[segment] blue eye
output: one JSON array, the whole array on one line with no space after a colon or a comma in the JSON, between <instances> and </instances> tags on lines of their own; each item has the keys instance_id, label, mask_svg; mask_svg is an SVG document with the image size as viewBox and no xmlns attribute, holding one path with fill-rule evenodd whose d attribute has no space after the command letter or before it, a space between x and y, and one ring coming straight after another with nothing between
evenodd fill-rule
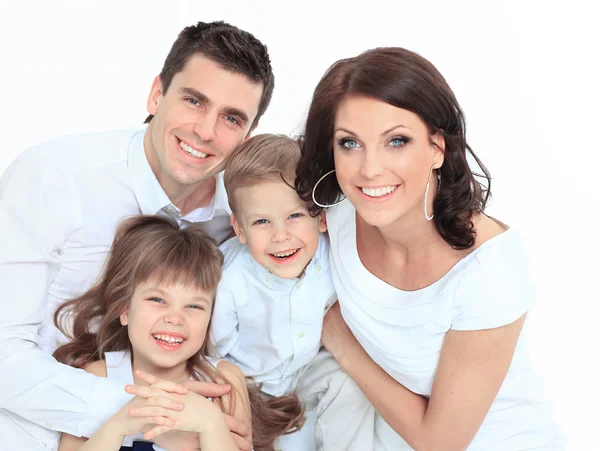
<instances>
[{"instance_id":1,"label":"blue eye","mask_svg":"<svg viewBox=\"0 0 600 451\"><path fill-rule=\"evenodd\" d=\"M301 215L301 213L295 213L291 214L288 218L288 219L292 219L299 218Z\"/></svg>"},{"instance_id":2,"label":"blue eye","mask_svg":"<svg viewBox=\"0 0 600 451\"><path fill-rule=\"evenodd\" d=\"M199 106L200 104L200 103L197 99L191 98L186 98L185 100L189 103L194 106Z\"/></svg>"},{"instance_id":3,"label":"blue eye","mask_svg":"<svg viewBox=\"0 0 600 451\"><path fill-rule=\"evenodd\" d=\"M193 304L188 306L189 308L194 309L205 310L205 308L199 305L198 305Z\"/></svg>"},{"instance_id":4,"label":"blue eye","mask_svg":"<svg viewBox=\"0 0 600 451\"><path fill-rule=\"evenodd\" d=\"M260 225L268 223L269 222L265 219L258 219L260 220L256 220L253 224L254 225Z\"/></svg>"},{"instance_id":5,"label":"blue eye","mask_svg":"<svg viewBox=\"0 0 600 451\"><path fill-rule=\"evenodd\" d=\"M354 149L359 147L359 145L357 141L353 139L349 138L344 138L339 141L339 145L347 149Z\"/></svg>"},{"instance_id":6,"label":"blue eye","mask_svg":"<svg viewBox=\"0 0 600 451\"><path fill-rule=\"evenodd\" d=\"M393 147L402 147L405 145L409 142L409 139L402 137L395 137L390 141L390 145Z\"/></svg>"},{"instance_id":7,"label":"blue eye","mask_svg":"<svg viewBox=\"0 0 600 451\"><path fill-rule=\"evenodd\" d=\"M232 116L226 116L225 118L229 123L239 125L240 123L238 119Z\"/></svg>"},{"instance_id":8,"label":"blue eye","mask_svg":"<svg viewBox=\"0 0 600 451\"><path fill-rule=\"evenodd\" d=\"M154 298L150 298L150 300L155 302L158 303L165 303L165 302L162 298L156 297L152 297Z\"/></svg>"}]
</instances>

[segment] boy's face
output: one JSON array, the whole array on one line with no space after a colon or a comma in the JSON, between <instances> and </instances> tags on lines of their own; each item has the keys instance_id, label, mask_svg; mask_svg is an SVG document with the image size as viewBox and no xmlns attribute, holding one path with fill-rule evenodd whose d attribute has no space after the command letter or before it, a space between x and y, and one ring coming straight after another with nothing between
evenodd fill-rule
<instances>
[{"instance_id":1,"label":"boy's face","mask_svg":"<svg viewBox=\"0 0 600 451\"><path fill-rule=\"evenodd\" d=\"M167 91L163 92L162 82L158 76L155 80L147 104L148 112L154 115L145 138L146 156L162 186L187 186L199 184L220 172L233 150L249 136L252 124L257 114L263 90L263 84L253 82L244 75L232 72L201 54L197 54L189 58L183 69L174 76Z\"/></svg>"},{"instance_id":2,"label":"boy's face","mask_svg":"<svg viewBox=\"0 0 600 451\"><path fill-rule=\"evenodd\" d=\"M319 233L327 230L324 215L312 218L309 214L305 204L298 196L294 190L281 181L269 181L254 186L238 188L235 192L237 212L232 217L232 223L240 242L246 243L251 254L255 261L278 277L289 279L299 277L315 254L319 240Z\"/></svg>"}]
</instances>

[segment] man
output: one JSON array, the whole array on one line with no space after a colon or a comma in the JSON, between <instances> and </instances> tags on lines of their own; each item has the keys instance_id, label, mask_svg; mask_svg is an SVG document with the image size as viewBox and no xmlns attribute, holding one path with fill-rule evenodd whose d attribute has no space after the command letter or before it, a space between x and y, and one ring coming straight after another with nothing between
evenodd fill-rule
<instances>
[{"instance_id":1,"label":"man","mask_svg":"<svg viewBox=\"0 0 600 451\"><path fill-rule=\"evenodd\" d=\"M220 173L228 156L256 127L271 98L274 80L266 47L250 34L223 22L199 23L181 32L165 61L162 71L154 80L147 103L147 129L136 132L115 132L64 137L29 150L15 160L0 180L0 275L6 308L0 322L0 449L46 450L57 448L59 430L78 436L89 436L128 398L122 384L93 376L56 362L50 355L63 339L53 324L53 315L57 306L87 290L98 276L107 254L117 223L124 217L137 214L166 214L182 224L201 222L220 244L230 233L229 210ZM251 449L242 426L230 418L230 427L241 449ZM224 388L201 384L196 390L206 396L222 396ZM174 449L181 436L164 437L161 446Z\"/></svg>"}]
</instances>

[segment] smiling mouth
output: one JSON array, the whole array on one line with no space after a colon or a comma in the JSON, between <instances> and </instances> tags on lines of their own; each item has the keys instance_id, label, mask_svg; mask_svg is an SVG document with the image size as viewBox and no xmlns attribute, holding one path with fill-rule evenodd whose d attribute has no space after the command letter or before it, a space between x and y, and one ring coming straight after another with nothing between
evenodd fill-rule
<instances>
[{"instance_id":1,"label":"smiling mouth","mask_svg":"<svg viewBox=\"0 0 600 451\"><path fill-rule=\"evenodd\" d=\"M185 339L181 337L175 337L167 335L161 334L152 334L153 338L162 344L175 347L181 344L185 341Z\"/></svg>"},{"instance_id":2,"label":"smiling mouth","mask_svg":"<svg viewBox=\"0 0 600 451\"><path fill-rule=\"evenodd\" d=\"M269 254L272 258L279 262L283 262L287 261L291 259L297 254L300 249L299 248L297 249L279 253L273 253Z\"/></svg>"},{"instance_id":3,"label":"smiling mouth","mask_svg":"<svg viewBox=\"0 0 600 451\"><path fill-rule=\"evenodd\" d=\"M179 140L179 144L182 149L183 150L190 155L202 159L204 159L211 155L206 153L198 151L194 149L190 146L183 142L183 141Z\"/></svg>"},{"instance_id":4,"label":"smiling mouth","mask_svg":"<svg viewBox=\"0 0 600 451\"><path fill-rule=\"evenodd\" d=\"M389 186L373 188L362 187L360 188L363 194L370 197L376 198L385 196L392 193L397 189L399 185L391 185Z\"/></svg>"}]
</instances>

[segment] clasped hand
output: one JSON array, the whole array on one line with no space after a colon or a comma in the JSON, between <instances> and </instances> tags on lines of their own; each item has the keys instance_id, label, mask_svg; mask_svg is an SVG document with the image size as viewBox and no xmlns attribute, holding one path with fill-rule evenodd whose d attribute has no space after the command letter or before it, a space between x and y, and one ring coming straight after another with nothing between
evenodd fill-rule
<instances>
[{"instance_id":1,"label":"clasped hand","mask_svg":"<svg viewBox=\"0 0 600 451\"><path fill-rule=\"evenodd\" d=\"M250 431L245 425L233 417L222 412L219 407L208 399L226 395L232 388L227 384L219 384L189 380L183 384L159 379L142 371L136 371L136 375L149 386L127 385L125 391L136 396L124 406L119 416L123 430L123 435L131 435L143 431L145 440L152 440L161 447L169 451L199 450L199 434L209 430L215 421L225 421L239 450L252 451L252 445L248 439Z\"/></svg>"}]
</instances>

